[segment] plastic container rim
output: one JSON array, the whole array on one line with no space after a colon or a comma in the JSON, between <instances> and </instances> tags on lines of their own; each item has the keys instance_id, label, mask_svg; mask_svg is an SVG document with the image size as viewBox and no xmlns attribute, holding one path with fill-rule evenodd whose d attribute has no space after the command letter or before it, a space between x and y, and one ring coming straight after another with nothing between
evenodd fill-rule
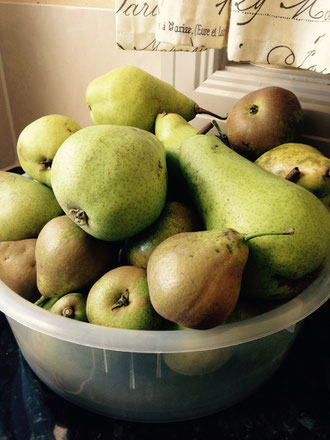
<instances>
[{"instance_id":1,"label":"plastic container rim","mask_svg":"<svg viewBox=\"0 0 330 440\"><path fill-rule=\"evenodd\" d=\"M136 330L112 328L68 319L52 313L37 306L21 297L9 288L0 279L0 309L6 316L10 325L13 320L33 330L61 340L84 346L116 351L148 353L172 353L210 350L242 344L265 337L283 330L294 331L294 326L324 304L330 297L330 260L326 267L315 281L300 294L287 302L269 311L252 318L233 323L223 324L210 330Z\"/></svg>"}]
</instances>

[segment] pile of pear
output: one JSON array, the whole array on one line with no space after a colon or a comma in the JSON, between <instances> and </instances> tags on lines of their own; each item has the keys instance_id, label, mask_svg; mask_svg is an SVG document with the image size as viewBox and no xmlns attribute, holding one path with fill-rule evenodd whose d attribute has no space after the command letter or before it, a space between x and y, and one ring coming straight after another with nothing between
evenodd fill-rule
<instances>
[{"instance_id":1,"label":"pile of pear","mask_svg":"<svg viewBox=\"0 0 330 440\"><path fill-rule=\"evenodd\" d=\"M92 125L83 127L67 116L55 114L43 116L25 127L18 138L17 153L24 175L0 170L0 279L17 294L38 306L64 317L110 327L145 330L186 329L209 329L227 322L252 316L299 295L325 268L329 257L330 219L326 204L330 193L330 160L315 148L297 142L303 111L294 93L275 87L260 89L237 101L225 120L228 125L226 135L216 130L218 124L213 120L201 131L190 123L198 113L209 113L170 85L133 66L122 66L94 80L87 87L86 98L91 114ZM269 102L273 99L283 108L282 118L274 118ZM265 125L268 131L256 133Z\"/></svg>"}]
</instances>

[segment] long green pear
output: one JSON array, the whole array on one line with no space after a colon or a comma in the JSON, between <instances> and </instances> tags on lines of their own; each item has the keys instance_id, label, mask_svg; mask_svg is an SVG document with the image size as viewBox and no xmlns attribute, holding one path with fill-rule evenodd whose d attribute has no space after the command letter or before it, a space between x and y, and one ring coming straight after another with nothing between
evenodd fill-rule
<instances>
[{"instance_id":1,"label":"long green pear","mask_svg":"<svg viewBox=\"0 0 330 440\"><path fill-rule=\"evenodd\" d=\"M167 82L163 81L143 70L134 66L129 65L116 68L105 74L93 80L88 86L86 92L86 100L89 106L91 114L91 118L94 124L104 124L132 126L150 131L154 130L155 119L158 114L164 112L178 113L187 120L191 120L199 113L205 113L214 114L201 108L192 100L177 90Z\"/></svg>"},{"instance_id":2,"label":"long green pear","mask_svg":"<svg viewBox=\"0 0 330 440\"><path fill-rule=\"evenodd\" d=\"M323 265L328 257L330 240L330 217L326 208L313 194L301 187L261 168L227 147L215 136L196 135L182 142L180 153L180 165L188 185L194 197L195 203L208 230L231 227L246 235L262 230L279 230L292 228L296 231L289 241L286 237L260 237L252 240L250 247L250 255L244 273L241 290L250 296L268 299L286 299L297 294L308 284L319 267Z\"/></svg>"},{"instance_id":3,"label":"long green pear","mask_svg":"<svg viewBox=\"0 0 330 440\"><path fill-rule=\"evenodd\" d=\"M0 170L0 241L8 241L21 240L29 238L36 238L45 224L53 218L63 214L63 212L50 188L36 181L31 180L21 175Z\"/></svg>"}]
</instances>

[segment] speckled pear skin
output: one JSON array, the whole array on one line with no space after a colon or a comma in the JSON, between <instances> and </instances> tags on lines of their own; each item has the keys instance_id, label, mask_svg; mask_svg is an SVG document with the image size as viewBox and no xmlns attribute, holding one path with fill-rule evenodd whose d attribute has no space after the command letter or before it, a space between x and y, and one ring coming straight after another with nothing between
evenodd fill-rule
<instances>
[{"instance_id":1,"label":"speckled pear skin","mask_svg":"<svg viewBox=\"0 0 330 440\"><path fill-rule=\"evenodd\" d=\"M245 95L236 102L230 111L226 123L226 132L231 146L234 150L251 159L255 159L266 151L279 145L288 142L296 142L301 132L304 117L301 105L295 94L288 90L281 87L272 86L258 89Z\"/></svg>"},{"instance_id":2,"label":"speckled pear skin","mask_svg":"<svg viewBox=\"0 0 330 440\"><path fill-rule=\"evenodd\" d=\"M267 299L287 299L299 293L312 278L310 274L323 264L328 256L330 240L330 217L326 208L313 194L302 187L273 174L254 164L226 146L216 137L197 135L183 142L180 152L181 167L195 200L195 204L208 230L231 227L244 234L261 233L272 231L282 231L293 227L295 231L292 236L266 236L249 240L250 255L244 273L242 284L242 292L252 297Z\"/></svg>"},{"instance_id":3,"label":"speckled pear skin","mask_svg":"<svg viewBox=\"0 0 330 440\"><path fill-rule=\"evenodd\" d=\"M127 240L124 247L127 260L129 264L147 269L147 265L151 254L159 244L167 238L178 233L203 230L204 226L195 210L189 206L177 201L167 201L161 214L155 222L151 226L135 236Z\"/></svg>"},{"instance_id":4,"label":"speckled pear skin","mask_svg":"<svg viewBox=\"0 0 330 440\"><path fill-rule=\"evenodd\" d=\"M155 135L162 143L165 149L168 172L168 197L177 200L189 203L188 193L181 171L179 163L179 152L180 146L183 140L190 136L197 134L198 128L194 127L180 115L175 113L162 113L157 115L155 125Z\"/></svg>"},{"instance_id":5,"label":"speckled pear skin","mask_svg":"<svg viewBox=\"0 0 330 440\"><path fill-rule=\"evenodd\" d=\"M10 288L16 293L31 302L36 301L40 296L36 283L36 266L35 253L36 239L34 238L21 240L0 242L0 279Z\"/></svg>"},{"instance_id":6,"label":"speckled pear skin","mask_svg":"<svg viewBox=\"0 0 330 440\"><path fill-rule=\"evenodd\" d=\"M159 140L152 133L132 127L104 125L97 125L84 128L73 135L64 142L55 156L52 169L52 186L56 197L66 214L88 233L99 239L109 241L117 241L124 240L138 233L154 222L161 213L166 199L167 183L167 173L165 151Z\"/></svg>"},{"instance_id":7,"label":"speckled pear skin","mask_svg":"<svg viewBox=\"0 0 330 440\"><path fill-rule=\"evenodd\" d=\"M165 82L137 67L128 65L116 68L105 74L93 80L88 86L86 92L86 100L90 109L92 122L95 124L107 124L132 126L153 132L156 117L158 113L167 112L178 113L189 121L195 117L195 102L178 91L170 84Z\"/></svg>"},{"instance_id":8,"label":"speckled pear skin","mask_svg":"<svg viewBox=\"0 0 330 440\"><path fill-rule=\"evenodd\" d=\"M21 240L29 238L36 238L44 225L53 218L63 214L63 212L50 188L36 181L31 180L21 175L0 170L0 241L10 241Z\"/></svg>"},{"instance_id":9,"label":"speckled pear skin","mask_svg":"<svg viewBox=\"0 0 330 440\"><path fill-rule=\"evenodd\" d=\"M240 291L242 275L249 253L249 249L247 244L239 233L231 229L220 230L189 232L177 234L160 243L151 255L147 268L150 299L156 311L166 319L187 328L206 329L214 327L224 322L233 310L238 300Z\"/></svg>"},{"instance_id":10,"label":"speckled pear skin","mask_svg":"<svg viewBox=\"0 0 330 440\"><path fill-rule=\"evenodd\" d=\"M88 294L86 310L89 323L110 327L141 330L156 330L160 328L163 321L162 317L157 314L150 301L147 280L147 274L144 269L133 266L120 266L108 272L104 275L93 285ZM119 306L119 301L123 294L127 299L126 305Z\"/></svg>"},{"instance_id":11,"label":"speckled pear skin","mask_svg":"<svg viewBox=\"0 0 330 440\"><path fill-rule=\"evenodd\" d=\"M259 166L281 177L285 178L293 168L298 167L300 173L298 177L294 182L302 186L320 198L326 197L330 192L330 159L322 154L319 150L309 145L298 143L286 143L274 148L260 156L255 162Z\"/></svg>"},{"instance_id":12,"label":"speckled pear skin","mask_svg":"<svg viewBox=\"0 0 330 440\"><path fill-rule=\"evenodd\" d=\"M67 293L89 289L96 280L109 270L115 267L118 259L119 245L115 243L99 240L84 231L72 221L66 214L53 219L44 226L38 237L35 251L36 263L37 283L38 289L42 296L47 297L59 297Z\"/></svg>"},{"instance_id":13,"label":"speckled pear skin","mask_svg":"<svg viewBox=\"0 0 330 440\"><path fill-rule=\"evenodd\" d=\"M28 174L34 179L51 187L51 167L52 161L60 145L73 133L81 129L80 125L70 118L63 115L53 114L44 116L34 121L24 128L18 139L17 146L17 152L21 167Z\"/></svg>"}]
</instances>

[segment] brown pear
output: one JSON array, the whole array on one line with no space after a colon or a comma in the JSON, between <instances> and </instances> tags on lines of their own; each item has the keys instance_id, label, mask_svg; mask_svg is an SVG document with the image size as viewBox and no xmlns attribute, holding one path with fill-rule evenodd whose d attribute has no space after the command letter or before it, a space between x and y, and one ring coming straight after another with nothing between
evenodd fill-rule
<instances>
[{"instance_id":1,"label":"brown pear","mask_svg":"<svg viewBox=\"0 0 330 440\"><path fill-rule=\"evenodd\" d=\"M149 260L147 270L150 299L155 310L166 319L174 322L183 327L199 329L206 329L214 327L224 322L236 306L239 296L243 271L248 258L249 250L248 246L242 235L233 229L217 230L181 233L168 238L155 249Z\"/></svg>"},{"instance_id":2,"label":"brown pear","mask_svg":"<svg viewBox=\"0 0 330 440\"><path fill-rule=\"evenodd\" d=\"M118 257L119 248L118 243L106 242L95 238L84 231L71 220L68 216L64 215L53 219L44 226L37 238L36 249L37 285L41 294L45 297L52 297L61 296L66 293L88 289L99 278L106 272L116 266Z\"/></svg>"},{"instance_id":3,"label":"brown pear","mask_svg":"<svg viewBox=\"0 0 330 440\"><path fill-rule=\"evenodd\" d=\"M40 297L36 283L36 263L35 256L36 238L13 241L8 241L0 242L0 279L10 288L18 294L29 301L33 302Z\"/></svg>"},{"instance_id":4,"label":"brown pear","mask_svg":"<svg viewBox=\"0 0 330 440\"><path fill-rule=\"evenodd\" d=\"M169 201L165 203L163 211L156 221L151 226L132 238L127 240L125 244L125 254L129 264L146 269L151 254L158 245L167 238L176 234L184 232L198 231L204 229L201 221L198 215L193 208L183 203L175 201Z\"/></svg>"}]
</instances>

